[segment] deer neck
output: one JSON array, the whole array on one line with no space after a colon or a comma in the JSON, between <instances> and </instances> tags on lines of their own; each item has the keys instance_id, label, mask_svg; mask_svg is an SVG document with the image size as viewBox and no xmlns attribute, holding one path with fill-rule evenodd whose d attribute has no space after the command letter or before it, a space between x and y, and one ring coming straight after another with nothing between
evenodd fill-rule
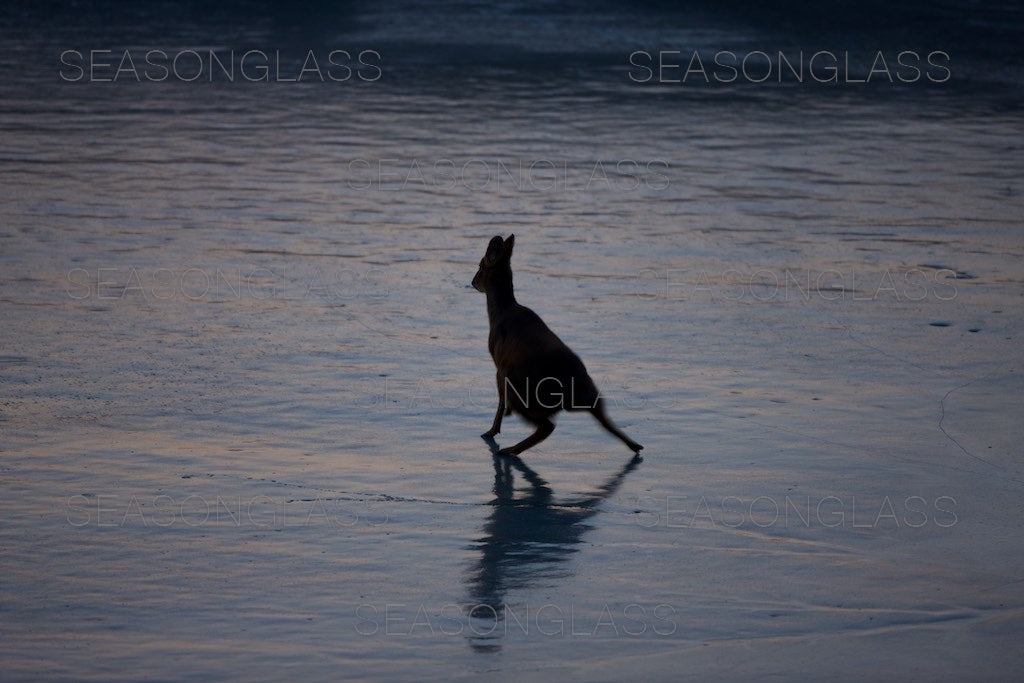
<instances>
[{"instance_id":1,"label":"deer neck","mask_svg":"<svg viewBox=\"0 0 1024 683\"><path fill-rule=\"evenodd\" d=\"M488 316L492 326L502 315L507 310L517 303L514 295L511 274L510 272L507 278L501 278L490 287L486 292Z\"/></svg>"}]
</instances>

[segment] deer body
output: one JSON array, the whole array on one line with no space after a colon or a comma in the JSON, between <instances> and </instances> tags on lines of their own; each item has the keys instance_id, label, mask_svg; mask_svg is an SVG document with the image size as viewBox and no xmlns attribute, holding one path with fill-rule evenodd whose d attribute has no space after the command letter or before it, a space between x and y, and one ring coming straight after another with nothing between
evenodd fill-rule
<instances>
[{"instance_id":1,"label":"deer body","mask_svg":"<svg viewBox=\"0 0 1024 683\"><path fill-rule=\"evenodd\" d=\"M505 241L498 235L492 239L473 282L474 288L486 294L490 328L488 347L497 369L498 407L491 429L482 435L487 440L499 433L503 416L515 411L536 427L536 432L517 444L500 451L506 454L517 455L547 438L555 428L551 418L561 410L587 410L610 432L619 438L634 452L639 452L643 447L631 440L608 419L601 396L580 358L530 309L518 303L514 297L510 259L514 242L514 234Z\"/></svg>"}]
</instances>

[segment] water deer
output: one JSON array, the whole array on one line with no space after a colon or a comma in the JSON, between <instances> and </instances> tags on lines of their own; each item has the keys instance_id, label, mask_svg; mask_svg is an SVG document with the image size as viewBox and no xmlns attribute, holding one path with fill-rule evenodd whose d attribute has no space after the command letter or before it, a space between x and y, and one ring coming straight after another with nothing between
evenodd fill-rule
<instances>
[{"instance_id":1,"label":"water deer","mask_svg":"<svg viewBox=\"0 0 1024 683\"><path fill-rule=\"evenodd\" d=\"M605 412L604 401L580 358L547 326L535 312L517 302L514 295L510 260L514 244L514 234L506 239L496 236L492 238L472 282L473 287L486 295L490 328L488 347L497 369L498 406L491 429L481 435L485 439L491 439L499 433L503 417L514 411L536 427L534 433L515 445L499 450L502 454L517 455L547 438L554 430L553 416L561 410L588 410L602 426L625 443L636 454L644 447L629 438L610 421Z\"/></svg>"}]
</instances>

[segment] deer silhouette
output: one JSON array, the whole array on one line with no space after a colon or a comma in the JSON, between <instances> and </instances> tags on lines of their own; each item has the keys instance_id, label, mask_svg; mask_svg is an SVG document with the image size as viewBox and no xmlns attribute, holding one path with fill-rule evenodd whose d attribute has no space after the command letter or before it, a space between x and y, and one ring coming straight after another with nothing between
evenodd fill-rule
<instances>
[{"instance_id":1,"label":"deer silhouette","mask_svg":"<svg viewBox=\"0 0 1024 683\"><path fill-rule=\"evenodd\" d=\"M480 436L489 440L499 433L503 417L514 411L536 427L534 433L515 445L499 450L503 455L517 455L547 438L554 430L553 416L561 410L590 412L604 428L624 442L636 454L644 447L629 438L611 422L606 413L603 399L581 360L541 319L535 312L517 302L514 295L510 260L514 244L514 234L505 239L497 235L492 238L472 282L473 287L486 295L490 328L488 347L497 369L498 408L491 429Z\"/></svg>"}]
</instances>

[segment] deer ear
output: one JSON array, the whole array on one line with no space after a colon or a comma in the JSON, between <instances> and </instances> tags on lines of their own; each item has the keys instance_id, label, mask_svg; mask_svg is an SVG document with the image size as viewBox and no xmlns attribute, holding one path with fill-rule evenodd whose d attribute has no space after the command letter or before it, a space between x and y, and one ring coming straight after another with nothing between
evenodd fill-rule
<instances>
[{"instance_id":1,"label":"deer ear","mask_svg":"<svg viewBox=\"0 0 1024 683\"><path fill-rule=\"evenodd\" d=\"M492 264L496 262L502 254L503 246L503 241L500 236L496 236L491 239L485 254L485 262Z\"/></svg>"},{"instance_id":2,"label":"deer ear","mask_svg":"<svg viewBox=\"0 0 1024 683\"><path fill-rule=\"evenodd\" d=\"M502 253L503 258L508 259L511 257L513 249L515 236L511 234L504 242Z\"/></svg>"}]
</instances>

